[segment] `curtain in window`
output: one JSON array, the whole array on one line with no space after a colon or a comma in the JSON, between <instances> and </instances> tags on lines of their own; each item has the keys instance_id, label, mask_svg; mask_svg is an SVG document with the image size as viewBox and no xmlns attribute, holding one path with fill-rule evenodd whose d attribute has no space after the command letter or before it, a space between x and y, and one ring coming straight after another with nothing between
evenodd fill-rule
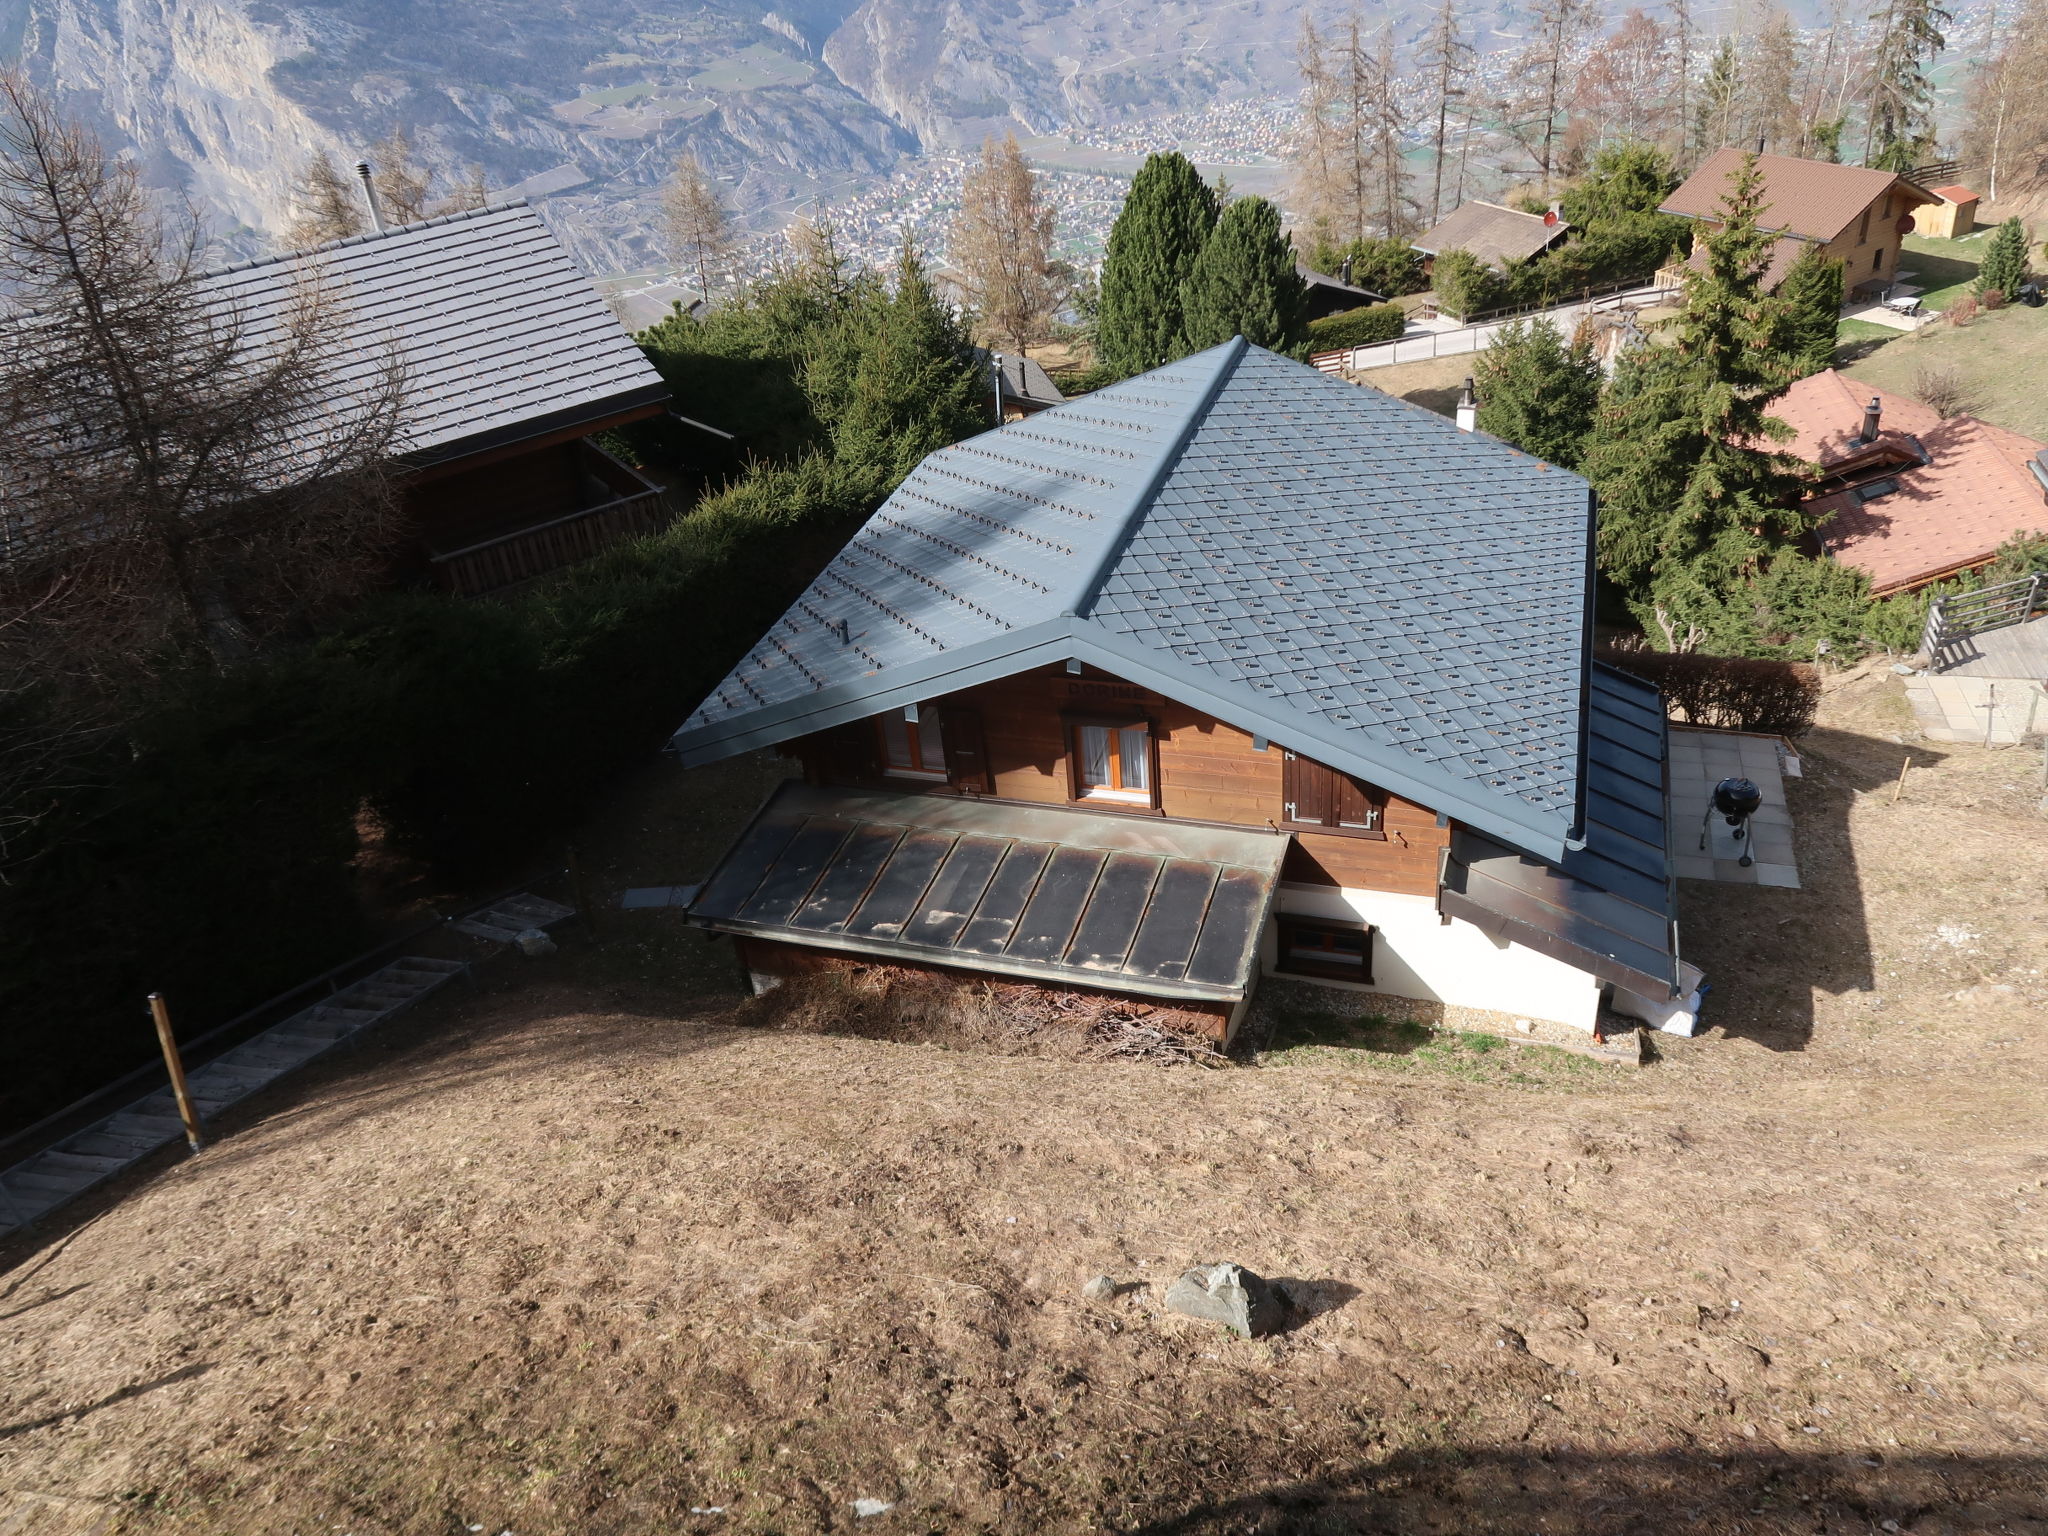
<instances>
[{"instance_id":1,"label":"curtain in window","mask_svg":"<svg viewBox=\"0 0 2048 1536\"><path fill-rule=\"evenodd\" d=\"M1119 731L1119 751L1122 788L1133 791L1149 791L1149 743L1147 730L1142 727L1127 727Z\"/></svg>"},{"instance_id":2,"label":"curtain in window","mask_svg":"<svg viewBox=\"0 0 2048 1536\"><path fill-rule=\"evenodd\" d=\"M1110 729L1102 726L1085 725L1080 727L1080 776L1085 787L1109 787L1113 785L1110 767Z\"/></svg>"}]
</instances>

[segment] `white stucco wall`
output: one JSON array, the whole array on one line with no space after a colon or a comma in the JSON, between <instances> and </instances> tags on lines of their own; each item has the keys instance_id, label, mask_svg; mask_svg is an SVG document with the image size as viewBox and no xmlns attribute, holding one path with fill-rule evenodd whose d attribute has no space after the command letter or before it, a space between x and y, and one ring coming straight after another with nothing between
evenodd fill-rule
<instances>
[{"instance_id":1,"label":"white stucco wall","mask_svg":"<svg viewBox=\"0 0 2048 1536\"><path fill-rule=\"evenodd\" d=\"M1589 973L1511 941L1499 940L1460 918L1443 923L1432 899L1373 891L1287 884L1282 887L1277 907L1280 912L1363 921L1377 930L1372 959L1371 991L1558 1022L1593 1032L1596 1024L1603 984ZM1269 941L1264 958L1270 971L1278 951Z\"/></svg>"}]
</instances>

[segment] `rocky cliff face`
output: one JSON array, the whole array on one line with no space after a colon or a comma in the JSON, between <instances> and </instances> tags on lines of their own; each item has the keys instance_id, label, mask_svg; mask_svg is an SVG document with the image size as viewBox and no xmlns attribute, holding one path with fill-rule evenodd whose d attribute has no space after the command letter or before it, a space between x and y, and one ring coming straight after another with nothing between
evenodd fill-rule
<instances>
[{"instance_id":1,"label":"rocky cliff face","mask_svg":"<svg viewBox=\"0 0 2048 1536\"><path fill-rule=\"evenodd\" d=\"M884 172L923 145L969 144L1002 125L1040 131L1188 105L1223 91L1291 89L1291 36L1299 0L1242 0L1213 6L1170 0L781 0L775 9L751 0L642 9L642 0L262 0L0 0L0 46L141 163L152 184L181 191L210 216L233 252L251 255L290 218L289 187L307 156L323 148L346 165L399 123L411 130L424 160L450 184L475 164L500 188L570 164L590 180L557 220L595 266L629 267L645 259L655 188L684 148L725 179L741 208L782 204L850 178Z\"/></svg>"}]
</instances>

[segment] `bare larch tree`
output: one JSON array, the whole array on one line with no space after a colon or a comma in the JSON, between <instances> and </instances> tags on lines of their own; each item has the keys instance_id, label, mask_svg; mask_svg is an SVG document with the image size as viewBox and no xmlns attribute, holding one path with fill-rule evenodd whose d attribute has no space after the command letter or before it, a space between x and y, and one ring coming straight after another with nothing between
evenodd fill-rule
<instances>
[{"instance_id":1,"label":"bare larch tree","mask_svg":"<svg viewBox=\"0 0 2048 1536\"><path fill-rule=\"evenodd\" d=\"M341 171L325 150L315 152L304 164L292 190L293 218L285 231L284 242L288 249L301 250L361 234L369 227L361 190Z\"/></svg>"},{"instance_id":2,"label":"bare larch tree","mask_svg":"<svg viewBox=\"0 0 2048 1536\"><path fill-rule=\"evenodd\" d=\"M1011 347L1021 354L1047 337L1053 315L1069 291L1070 273L1054 256L1055 212L1012 134L999 143L991 137L984 142L980 163L962 181L961 208L950 233L948 255L963 277L982 339Z\"/></svg>"},{"instance_id":3,"label":"bare larch tree","mask_svg":"<svg viewBox=\"0 0 2048 1536\"><path fill-rule=\"evenodd\" d=\"M431 173L418 161L408 129L402 123L372 148L369 157L373 173L373 185L384 219L391 224L411 223L427 218Z\"/></svg>"},{"instance_id":4,"label":"bare larch tree","mask_svg":"<svg viewBox=\"0 0 2048 1536\"><path fill-rule=\"evenodd\" d=\"M1447 135L1453 102L1464 95L1464 82L1472 65L1475 50L1459 24L1458 0L1443 0L1419 60L1427 74L1434 127L1432 148L1433 172L1430 221L1432 226L1442 217Z\"/></svg>"},{"instance_id":5,"label":"bare larch tree","mask_svg":"<svg viewBox=\"0 0 2048 1536\"><path fill-rule=\"evenodd\" d=\"M662 224L671 253L694 271L700 292L709 300L713 278L721 276L734 248L730 216L696 156L687 154L680 156L662 194Z\"/></svg>"},{"instance_id":6,"label":"bare larch tree","mask_svg":"<svg viewBox=\"0 0 2048 1536\"><path fill-rule=\"evenodd\" d=\"M107 692L179 665L227 666L273 636L293 632L361 591L379 575L396 526L393 457L401 448L402 378L395 357L368 353L349 331L342 293L281 267L271 301L240 313L203 279L196 222L167 222L153 210L130 163L112 161L91 133L61 117L29 84L0 74L0 289L8 296L0 390L0 647L51 687Z\"/></svg>"}]
</instances>

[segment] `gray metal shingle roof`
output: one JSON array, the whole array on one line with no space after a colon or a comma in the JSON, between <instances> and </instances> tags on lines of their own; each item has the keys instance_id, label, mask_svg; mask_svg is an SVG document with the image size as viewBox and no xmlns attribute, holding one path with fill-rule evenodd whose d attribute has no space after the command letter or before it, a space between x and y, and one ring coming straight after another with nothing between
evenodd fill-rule
<instances>
[{"instance_id":1,"label":"gray metal shingle roof","mask_svg":"<svg viewBox=\"0 0 2048 1536\"><path fill-rule=\"evenodd\" d=\"M1585 844L1552 865L1529 859L1487 837L1461 830L1455 834L1439 900L1442 908L1653 997L1682 992L1675 929L1676 896L1670 857L1666 780L1667 726L1656 687L1599 663L1592 673Z\"/></svg>"},{"instance_id":2,"label":"gray metal shingle roof","mask_svg":"<svg viewBox=\"0 0 2048 1536\"><path fill-rule=\"evenodd\" d=\"M1356 388L1238 340L932 454L683 726L674 745L686 762L707 761L1052 661L1079 658L1460 818L1525 850L1558 860L1575 821L1585 710L1590 494L1583 480L1377 391Z\"/></svg>"},{"instance_id":3,"label":"gray metal shingle roof","mask_svg":"<svg viewBox=\"0 0 2048 1536\"><path fill-rule=\"evenodd\" d=\"M241 318L246 340L260 349L307 282L345 308L357 347L352 366L338 375L342 392L371 389L394 346L405 370L406 450L424 460L438 459L667 398L662 380L537 213L520 201L433 219L207 274L205 287Z\"/></svg>"}]
</instances>

